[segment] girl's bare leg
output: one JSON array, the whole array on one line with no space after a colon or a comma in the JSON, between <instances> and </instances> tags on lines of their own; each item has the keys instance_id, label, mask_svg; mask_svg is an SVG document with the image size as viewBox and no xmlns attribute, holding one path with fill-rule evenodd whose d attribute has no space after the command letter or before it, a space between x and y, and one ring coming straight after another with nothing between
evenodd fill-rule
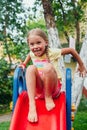
<instances>
[{"instance_id":1,"label":"girl's bare leg","mask_svg":"<svg viewBox=\"0 0 87 130\"><path fill-rule=\"evenodd\" d=\"M35 66L33 65L32 65L28 67L26 73L26 80L27 90L29 98L29 107L28 120L31 122L37 122L38 121L38 117L37 114L35 101L36 87L36 81L37 81L39 86L43 85L42 84L42 83L37 70Z\"/></svg>"},{"instance_id":2,"label":"girl's bare leg","mask_svg":"<svg viewBox=\"0 0 87 130\"><path fill-rule=\"evenodd\" d=\"M49 63L48 63L45 68L43 73L44 85L45 93L45 97L46 107L48 111L49 111L55 107L55 106L52 96L52 91L53 93L56 89L57 85L57 80L58 80L56 72L52 65Z\"/></svg>"}]
</instances>

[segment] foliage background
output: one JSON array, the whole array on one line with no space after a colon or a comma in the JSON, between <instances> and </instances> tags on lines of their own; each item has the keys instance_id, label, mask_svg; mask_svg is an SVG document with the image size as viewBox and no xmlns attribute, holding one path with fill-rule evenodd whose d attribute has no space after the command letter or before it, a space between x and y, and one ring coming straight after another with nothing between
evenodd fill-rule
<instances>
[{"instance_id":1,"label":"foliage background","mask_svg":"<svg viewBox=\"0 0 87 130\"><path fill-rule=\"evenodd\" d=\"M4 55L0 56L0 107L6 104L9 104L12 99L12 93L13 83L12 85L13 79L13 72L15 68L19 63L20 62L24 60L26 56L29 51L26 38L27 34L27 32L33 28L39 27L40 28L47 32L46 25L43 14L43 10L42 5L43 7L43 1L41 0L35 0L35 3L33 7L32 8L30 7L25 8L23 4L22 5L22 0L0 0L0 42L2 45L0 43L0 49L1 49L1 45L3 49L3 54ZM59 35L64 47L69 45L69 40L68 42L69 35L75 36L77 27L76 24L77 21L80 25L80 30L82 30L80 33L80 47L81 45L83 36L84 38L85 33L85 29L81 28L82 22L84 25L84 27L87 23L87 18L85 15L87 4L87 0L78 0L78 2L77 3L73 3L73 0L68 1L66 0L51 0L50 3L52 7L56 25L59 33ZM39 15L36 15L38 11L39 10ZM74 13L77 13L77 15L74 15ZM40 7L40 11L39 8L39 6ZM32 9L32 14L31 12ZM77 16L79 17L74 17ZM78 43L77 46L78 48ZM14 69L13 67L14 65Z\"/></svg>"}]
</instances>

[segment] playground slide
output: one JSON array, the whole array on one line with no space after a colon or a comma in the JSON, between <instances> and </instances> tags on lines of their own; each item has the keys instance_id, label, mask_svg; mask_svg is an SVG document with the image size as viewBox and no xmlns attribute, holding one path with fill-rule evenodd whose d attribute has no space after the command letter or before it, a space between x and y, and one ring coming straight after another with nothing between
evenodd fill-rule
<instances>
[{"instance_id":1,"label":"playground slide","mask_svg":"<svg viewBox=\"0 0 87 130\"><path fill-rule=\"evenodd\" d=\"M26 91L23 91L18 98L13 114L11 121L10 128L10 130L66 130L66 99L65 94L63 91L57 99L54 99L54 101L56 105L56 106L53 110L49 111L47 111L45 107L45 103L44 100L40 99L36 99L37 110L38 114L38 118L39 118L37 123L31 123L27 120L28 110L28 96Z\"/></svg>"}]
</instances>

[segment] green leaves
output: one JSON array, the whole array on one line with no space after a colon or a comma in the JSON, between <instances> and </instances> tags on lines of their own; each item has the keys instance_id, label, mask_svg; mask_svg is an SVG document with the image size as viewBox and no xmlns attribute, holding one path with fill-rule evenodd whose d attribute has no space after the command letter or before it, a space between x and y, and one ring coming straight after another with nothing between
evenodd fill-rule
<instances>
[{"instance_id":1,"label":"green leaves","mask_svg":"<svg viewBox=\"0 0 87 130\"><path fill-rule=\"evenodd\" d=\"M5 59L4 61L3 57L1 60L0 58L0 104L10 103L9 102L11 101L12 95L12 78L8 77L9 71L10 73L9 65Z\"/></svg>"},{"instance_id":2,"label":"green leaves","mask_svg":"<svg viewBox=\"0 0 87 130\"><path fill-rule=\"evenodd\" d=\"M17 33L17 32L21 32L22 27L25 25L25 11L22 5L22 4L21 0L16 1L18 0L13 1L15 0L0 0L0 28L1 32L0 33L4 35L8 35L14 38L14 34L12 34L13 30Z\"/></svg>"}]
</instances>

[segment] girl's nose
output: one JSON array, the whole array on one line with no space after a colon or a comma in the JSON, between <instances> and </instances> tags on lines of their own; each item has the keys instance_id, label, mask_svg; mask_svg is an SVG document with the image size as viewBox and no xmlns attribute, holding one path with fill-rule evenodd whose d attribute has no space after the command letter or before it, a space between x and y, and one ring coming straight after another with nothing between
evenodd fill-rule
<instances>
[{"instance_id":1,"label":"girl's nose","mask_svg":"<svg viewBox=\"0 0 87 130\"><path fill-rule=\"evenodd\" d=\"M35 43L34 48L38 48L38 47Z\"/></svg>"}]
</instances>

